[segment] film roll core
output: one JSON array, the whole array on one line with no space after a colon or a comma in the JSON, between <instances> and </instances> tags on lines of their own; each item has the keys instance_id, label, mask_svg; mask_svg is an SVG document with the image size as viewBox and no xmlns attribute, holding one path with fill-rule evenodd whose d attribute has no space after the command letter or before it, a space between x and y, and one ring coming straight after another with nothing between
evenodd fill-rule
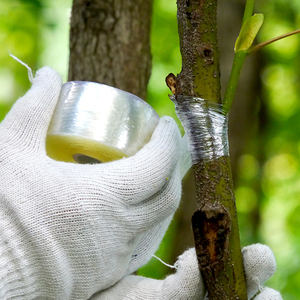
<instances>
[{"instance_id":1,"label":"film roll core","mask_svg":"<svg viewBox=\"0 0 300 300\"><path fill-rule=\"evenodd\" d=\"M72 81L63 84L58 101L49 126L46 139L46 150L49 157L55 160L67 162L84 164L89 163L102 163L116 160L134 155L139 150L149 141L155 128L159 121L159 116L152 107L143 100L132 94L113 87L102 84L92 82L76 81Z\"/></svg>"}]
</instances>

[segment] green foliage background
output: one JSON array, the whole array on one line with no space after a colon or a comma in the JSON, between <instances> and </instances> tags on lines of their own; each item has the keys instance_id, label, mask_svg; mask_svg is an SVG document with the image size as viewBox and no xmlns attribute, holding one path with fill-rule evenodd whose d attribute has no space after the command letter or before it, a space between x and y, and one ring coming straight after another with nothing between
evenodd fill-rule
<instances>
[{"instance_id":1,"label":"green foliage background","mask_svg":"<svg viewBox=\"0 0 300 300\"><path fill-rule=\"evenodd\" d=\"M265 113L264 126L258 138L250 142L239 162L239 177L236 187L236 195L243 245L259 242L268 244L275 253L278 265L277 273L266 285L280 290L285 300L295 300L300 298L300 120L300 59L300 36L294 36L266 47L262 52L263 62L261 75L262 89L262 108ZM9 51L26 63L35 71L44 65L48 65L59 71L66 82L68 61L68 26L71 4L71 0L5 0L0 2L0 120L4 117L15 100L26 92L30 86L26 69L9 56ZM176 0L156 0L154 4L152 36L153 69L149 87L148 100L160 115L170 115L176 118L173 105L167 96L169 91L165 84L165 77L169 72L180 73L181 63L177 31L176 12ZM263 41L300 27L300 0L264 0L259 2L255 11L265 13L265 22L259 34L259 41ZM158 278L165 276L165 267L153 258L149 266L142 269L141 274ZM172 238L176 232L176 223L172 225L158 253L163 258L171 246Z\"/></svg>"}]
</instances>

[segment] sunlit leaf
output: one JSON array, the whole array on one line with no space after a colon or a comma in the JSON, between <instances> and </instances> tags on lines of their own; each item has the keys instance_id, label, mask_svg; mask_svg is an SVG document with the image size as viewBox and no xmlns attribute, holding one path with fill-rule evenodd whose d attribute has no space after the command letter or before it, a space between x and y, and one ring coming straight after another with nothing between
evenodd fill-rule
<instances>
[{"instance_id":1,"label":"sunlit leaf","mask_svg":"<svg viewBox=\"0 0 300 300\"><path fill-rule=\"evenodd\" d=\"M235 52L243 51L247 51L251 46L259 30L263 23L264 18L263 14L256 14L246 20L242 27L242 28L238 37L235 44Z\"/></svg>"}]
</instances>

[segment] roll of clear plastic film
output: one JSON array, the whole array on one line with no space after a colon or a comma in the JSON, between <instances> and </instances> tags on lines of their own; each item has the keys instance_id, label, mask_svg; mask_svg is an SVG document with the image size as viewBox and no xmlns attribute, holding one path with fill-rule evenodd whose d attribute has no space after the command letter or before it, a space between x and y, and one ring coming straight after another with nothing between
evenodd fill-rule
<instances>
[{"instance_id":1,"label":"roll of clear plastic film","mask_svg":"<svg viewBox=\"0 0 300 300\"><path fill-rule=\"evenodd\" d=\"M99 163L112 161L133 155L145 145L150 139L155 128L159 121L159 117L155 110L143 100L136 96L125 91L102 84L90 82L78 81L74 81L63 84L56 108L49 126L46 141L46 145L47 155L53 159L60 161L85 164Z\"/></svg>"}]
</instances>

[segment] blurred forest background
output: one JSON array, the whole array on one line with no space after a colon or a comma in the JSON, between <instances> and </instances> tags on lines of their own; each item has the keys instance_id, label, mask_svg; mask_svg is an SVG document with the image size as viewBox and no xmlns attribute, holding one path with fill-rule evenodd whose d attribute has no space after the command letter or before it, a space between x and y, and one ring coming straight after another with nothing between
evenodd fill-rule
<instances>
[{"instance_id":1,"label":"blurred forest background","mask_svg":"<svg viewBox=\"0 0 300 300\"><path fill-rule=\"evenodd\" d=\"M284 300L295 300L300 298L300 83L300 36L292 36L269 46L247 59L231 114L229 128L230 148L242 244L243 246L257 242L269 245L276 255L278 267L276 274L266 284L280 291ZM69 31L69 22L72 0L1 0L0 8L0 119L4 117L15 100L25 93L30 86L26 68L8 56L10 52L29 65L34 71L45 65L53 67L67 80ZM153 68L148 91L148 101L160 115L169 115L175 118L174 107L167 95L169 91L165 84L165 76L171 72L175 74L180 73L181 65L177 28L175 0L154 0L151 38L152 44ZM192 245L192 234L190 228L190 219L193 212L193 189L191 185L191 175L187 175L183 190L183 199L181 205L161 246L155 254L170 264L174 264L177 256ZM257 42L261 42L300 27L300 0L262 0L257 2L255 11L265 14L265 21L259 33ZM221 54L221 65L223 90L226 86L232 62L234 43L240 28L245 0L219 0L219 35ZM172 271L153 257L148 265L140 270L140 274L157 278L162 278Z\"/></svg>"}]
</instances>

